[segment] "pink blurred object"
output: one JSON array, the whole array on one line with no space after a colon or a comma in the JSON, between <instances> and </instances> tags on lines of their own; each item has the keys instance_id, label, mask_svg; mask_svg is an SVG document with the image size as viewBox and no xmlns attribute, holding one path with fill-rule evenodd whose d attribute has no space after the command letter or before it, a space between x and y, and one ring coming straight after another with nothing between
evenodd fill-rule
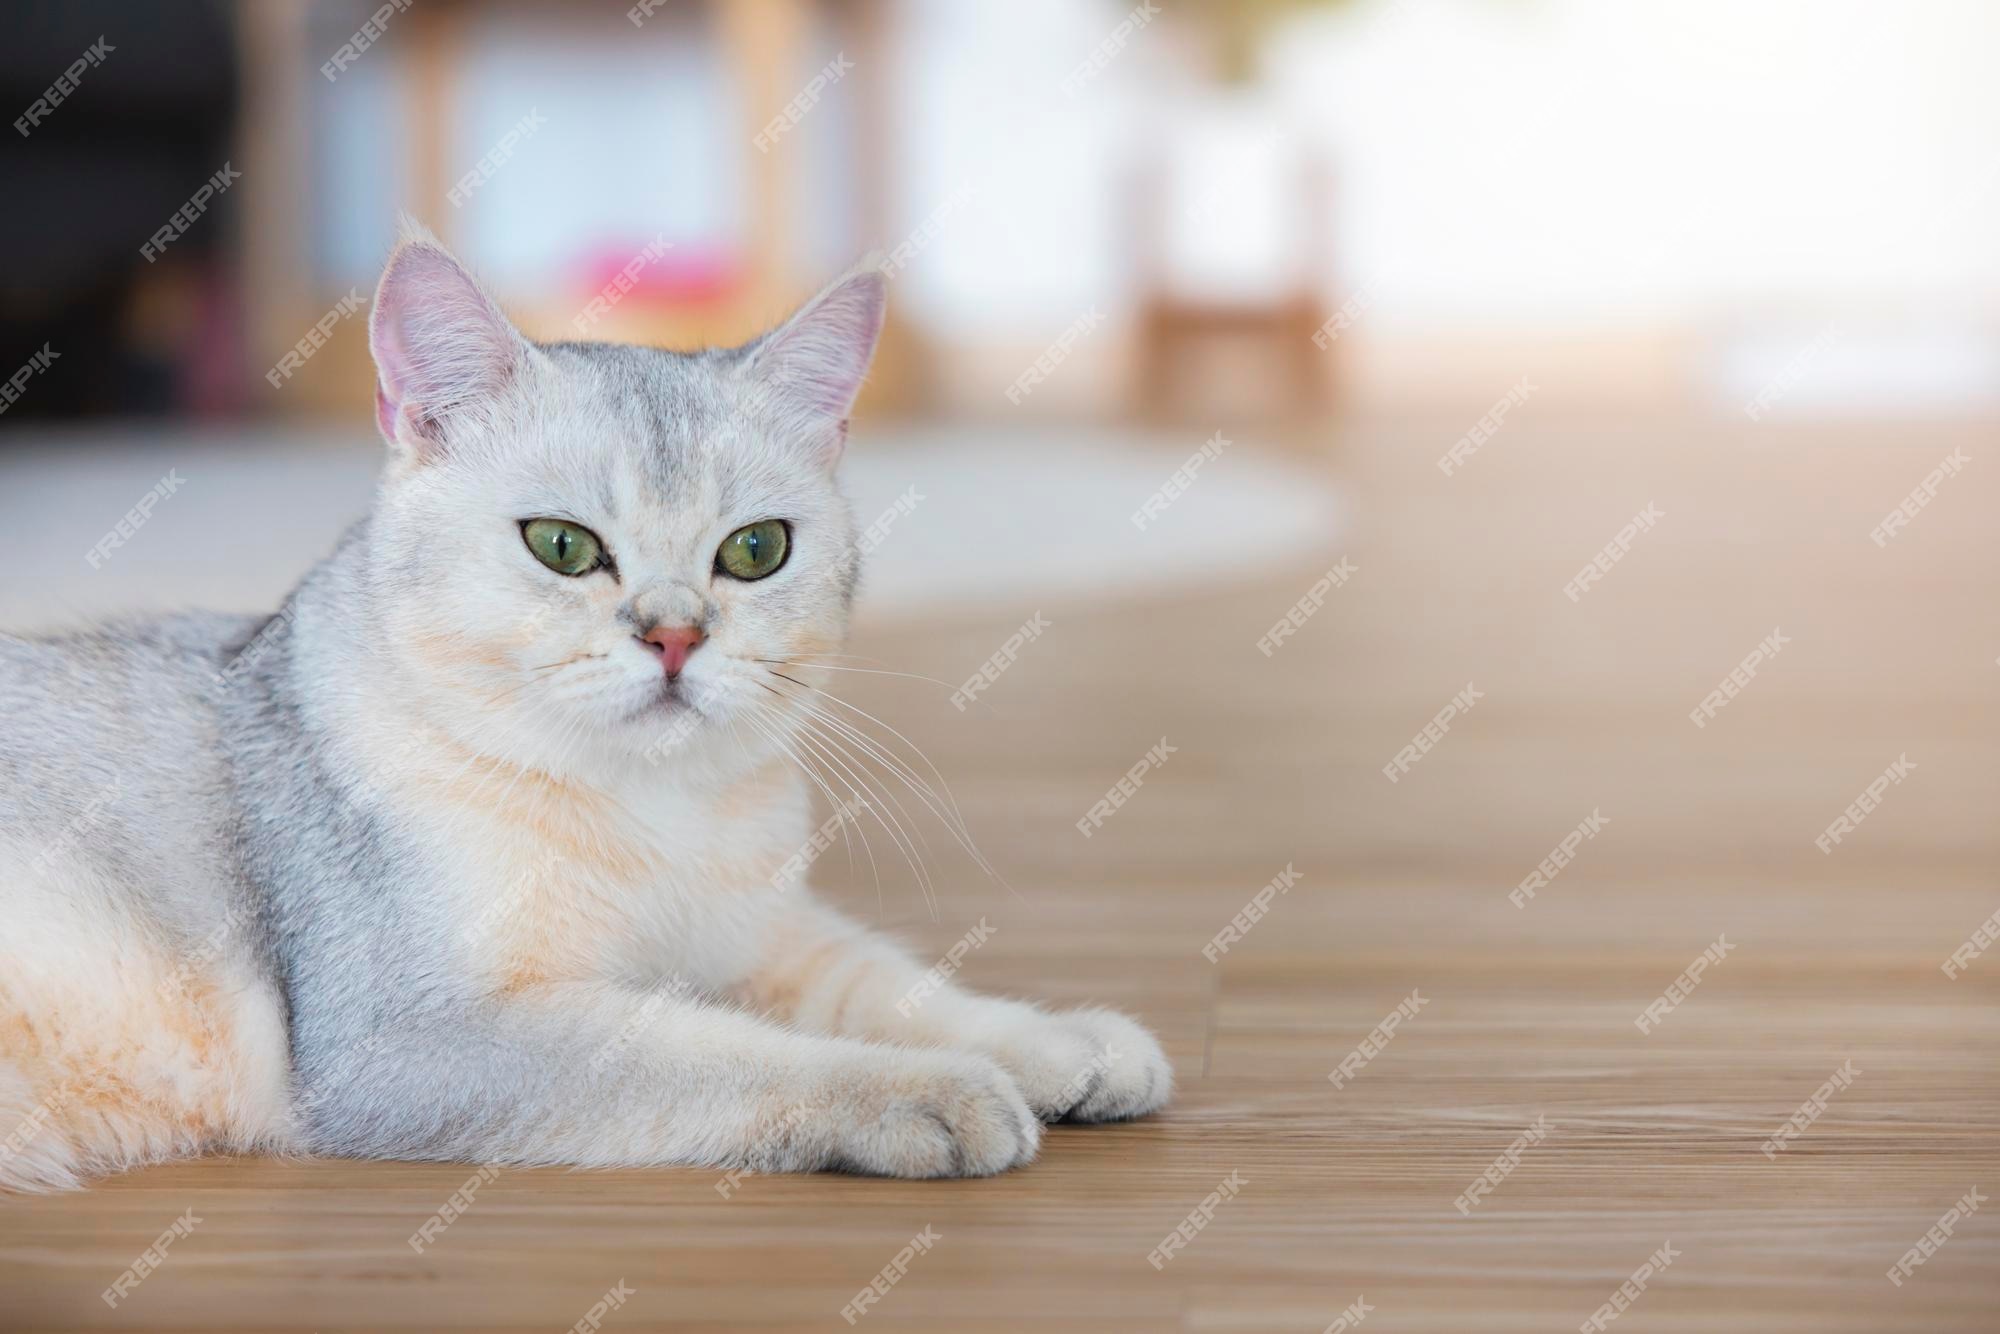
<instances>
[{"instance_id":1,"label":"pink blurred object","mask_svg":"<svg viewBox=\"0 0 2000 1334\"><path fill-rule=\"evenodd\" d=\"M578 266L584 295L594 296L630 272L631 284L625 297L675 305L703 304L722 300L742 288L745 268L737 255L723 247L670 248L655 258L647 258L654 241L603 247Z\"/></svg>"}]
</instances>

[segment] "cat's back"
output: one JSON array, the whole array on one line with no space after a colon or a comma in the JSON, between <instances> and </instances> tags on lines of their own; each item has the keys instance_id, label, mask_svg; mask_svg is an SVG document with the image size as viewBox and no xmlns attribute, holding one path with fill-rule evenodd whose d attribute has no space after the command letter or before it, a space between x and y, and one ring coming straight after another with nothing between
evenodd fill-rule
<instances>
[{"instance_id":1,"label":"cat's back","mask_svg":"<svg viewBox=\"0 0 2000 1334\"><path fill-rule=\"evenodd\" d=\"M84 633L41 638L0 635L0 1125L38 1121L28 1149L0 1160L0 1190L68 1186L101 1165L173 1156L216 1145L270 1145L285 1134L287 1061L282 1002L264 961L254 899L238 867L235 799L218 716L234 662L263 617L181 616L117 623Z\"/></svg>"},{"instance_id":2,"label":"cat's back","mask_svg":"<svg viewBox=\"0 0 2000 1334\"><path fill-rule=\"evenodd\" d=\"M214 730L215 702L230 660L267 617L196 613L114 622L85 631L40 637L0 634L0 791L8 779L35 775L62 764L117 761L122 770L156 752L172 751Z\"/></svg>"},{"instance_id":3,"label":"cat's back","mask_svg":"<svg viewBox=\"0 0 2000 1334\"><path fill-rule=\"evenodd\" d=\"M214 843L228 787L215 708L230 660L266 619L250 615L189 614L118 622L78 633L39 637L0 634L0 839L45 852L52 840L63 849L98 846L114 859L142 863Z\"/></svg>"}]
</instances>

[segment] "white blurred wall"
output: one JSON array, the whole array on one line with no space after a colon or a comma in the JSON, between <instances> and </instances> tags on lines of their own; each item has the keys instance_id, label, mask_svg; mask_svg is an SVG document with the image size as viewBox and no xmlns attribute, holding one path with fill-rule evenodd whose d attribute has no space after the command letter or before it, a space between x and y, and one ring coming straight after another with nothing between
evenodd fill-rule
<instances>
[{"instance_id":1,"label":"white blurred wall","mask_svg":"<svg viewBox=\"0 0 2000 1334\"><path fill-rule=\"evenodd\" d=\"M1719 380L1758 384L1831 323L1862 320L1875 342L1848 344L1852 360L1891 397L1907 386L2000 399L2000 78L2000 2L1981 0L1380 0L1301 5L1268 34L1260 82L1221 95L1193 71L1196 43L1171 0L1093 77L1071 90L1063 82L1132 9L1125 0L893 0L889 55L857 66L779 148L801 180L800 274L831 272L868 245L892 247L966 191L897 282L896 309L947 347L1009 349L999 360L1020 361L1093 308L1117 321L1134 306L1135 164L1151 152L1179 162L1164 221L1179 288L1256 300L1312 271L1332 304L1365 289L1369 338L1643 337L1661 331L1708 341ZM502 284L534 285L538 268L592 249L620 254L664 230L683 246L726 245L746 228L744 110L696 12L665 8L636 32L611 8L550 11L510 5L477 11L469 68L453 94L457 155L471 163L532 106L549 120L459 218L468 254ZM380 260L400 169L392 50L347 76L383 95L319 98L329 115L320 155L323 277L365 283ZM1332 215L1311 234L1284 200L1285 164L1316 150L1333 171ZM893 197L885 236L857 232L853 155L885 152ZM858 141L850 93L886 84L890 139L880 150ZM803 54L799 86L839 43L828 33ZM319 24L337 35L348 20L336 5ZM1936 385L1908 367L1946 367Z\"/></svg>"},{"instance_id":2,"label":"white blurred wall","mask_svg":"<svg viewBox=\"0 0 2000 1334\"><path fill-rule=\"evenodd\" d=\"M1273 52L1277 81L1337 147L1349 189L1340 232L1357 281L1376 288L1386 318L1409 323L1569 324L1691 315L1744 303L1991 299L2000 280L2000 6L1979 0L1578 0L1403 0L1297 20Z\"/></svg>"},{"instance_id":3,"label":"white blurred wall","mask_svg":"<svg viewBox=\"0 0 2000 1334\"><path fill-rule=\"evenodd\" d=\"M1992 301L2000 283L2000 4L1981 0L1360 0L1350 6L1304 7L1268 44L1271 91L1306 135L1330 146L1339 181L1333 248L1346 285L1371 288L1384 322L1407 326L1571 325L1677 319L1754 302ZM910 6L906 103L925 110L904 125L910 225L966 171L983 179L990 206L960 225L962 238L913 284L933 320L966 328L1063 319L1117 285L1125 250L1110 188L1131 149L1169 130L1189 108L1162 28L1143 29L1079 98L1064 98L1059 81L1119 19L1119 2L931 0Z\"/></svg>"}]
</instances>

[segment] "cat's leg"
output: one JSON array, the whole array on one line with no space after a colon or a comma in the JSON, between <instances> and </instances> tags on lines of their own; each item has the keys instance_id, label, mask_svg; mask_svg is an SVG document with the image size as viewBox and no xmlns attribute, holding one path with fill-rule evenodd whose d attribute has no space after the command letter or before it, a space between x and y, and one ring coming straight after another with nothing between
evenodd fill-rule
<instances>
[{"instance_id":1,"label":"cat's leg","mask_svg":"<svg viewBox=\"0 0 2000 1334\"><path fill-rule=\"evenodd\" d=\"M986 1175L1026 1161L1035 1153L1040 1127L1008 1074L974 1053L905 1049L790 1031L738 1010L666 992L648 993L589 983L535 986L477 1011L399 1014L370 1034L319 1035L302 1054L298 1115L307 1149L347 1156L585 1165L700 1164L778 1171L843 1170L907 1177Z\"/></svg>"},{"instance_id":2,"label":"cat's leg","mask_svg":"<svg viewBox=\"0 0 2000 1334\"><path fill-rule=\"evenodd\" d=\"M729 989L751 1005L803 1027L832 1034L958 1048L987 1054L1008 1070L1041 1118L1093 1121L1128 1118L1156 1110L1168 1101L1173 1071L1152 1033L1118 1012L1098 1008L1053 1012L1019 1001L977 995L959 987L879 935L792 890L782 914L774 918Z\"/></svg>"},{"instance_id":3,"label":"cat's leg","mask_svg":"<svg viewBox=\"0 0 2000 1334\"><path fill-rule=\"evenodd\" d=\"M287 1037L282 996L241 950L229 948L236 931L228 917L191 914L173 931L142 905L140 893L74 850L36 855L0 837L0 1191L72 1189L96 1174L211 1152L256 1152L290 1147Z\"/></svg>"}]
</instances>

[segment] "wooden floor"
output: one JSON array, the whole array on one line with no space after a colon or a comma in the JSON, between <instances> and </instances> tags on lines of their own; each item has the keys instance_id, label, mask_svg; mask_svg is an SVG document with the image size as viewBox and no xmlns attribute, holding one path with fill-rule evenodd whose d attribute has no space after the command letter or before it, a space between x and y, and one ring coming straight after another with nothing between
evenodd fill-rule
<instances>
[{"instance_id":1,"label":"wooden floor","mask_svg":"<svg viewBox=\"0 0 2000 1334\"><path fill-rule=\"evenodd\" d=\"M1970 1188L2000 1194L2000 950L1949 980L1939 965L2000 906L2000 482L1986 429L1813 432L1519 415L1454 478L1434 466L1465 421L1360 424L1318 444L1352 503L1352 530L1322 550L1272 549L1265 579L1128 607L1042 603L1052 626L964 717L918 681L856 675L852 698L909 733L936 760L1013 892L982 881L930 831L942 902L934 925L880 837L881 917L937 953L983 915L998 930L963 968L973 986L1130 1009L1160 1032L1182 1081L1171 1110L1142 1124L1053 1130L1036 1164L997 1180L917 1184L846 1178L744 1178L724 1195L715 1171L502 1172L422 1256L405 1241L469 1174L469 1168L221 1160L136 1173L71 1197L0 1202L0 1324L18 1329L291 1330L570 1329L615 1284L632 1290L602 1329L847 1329L840 1310L927 1226L939 1239L860 1321L879 1330L1324 1330L1361 1299L1366 1332L1576 1330L1664 1244L1676 1255L1613 1326L1625 1331L1990 1331L2000 1327L2000 1204L1983 1207L1899 1287L1885 1275ZM922 628L868 628L855 648L888 666L960 681L1035 607L1024 603ZM1974 461L1884 550L1866 534L1957 443ZM1253 644L1339 555L1359 571L1269 660ZM1089 841L1072 823L1162 736L1174 755ZM1303 878L1217 965L1200 950L1254 892L1290 864ZM202 1221L115 1312L97 1296L183 1210ZM1560 590L1648 501L1664 516L1579 602ZM1813 840L1899 756L1916 767L1829 856ZM1609 822L1525 909L1507 894L1593 811ZM1704 729L1687 714L1775 628L1787 643ZM1758 1147L1847 1061L1860 1073L1776 1162ZM1397 783L1381 770L1468 683L1480 698ZM1453 1201L1539 1117L1549 1133L1468 1217ZM1414 989L1425 1004L1343 1088L1327 1076ZM1718 937L1730 951L1648 1035L1634 1021ZM1161 1270L1146 1257L1232 1173L1244 1184ZM1120 514L1072 536L1080 560L1145 559ZM875 915L875 879L825 858L841 898Z\"/></svg>"}]
</instances>

